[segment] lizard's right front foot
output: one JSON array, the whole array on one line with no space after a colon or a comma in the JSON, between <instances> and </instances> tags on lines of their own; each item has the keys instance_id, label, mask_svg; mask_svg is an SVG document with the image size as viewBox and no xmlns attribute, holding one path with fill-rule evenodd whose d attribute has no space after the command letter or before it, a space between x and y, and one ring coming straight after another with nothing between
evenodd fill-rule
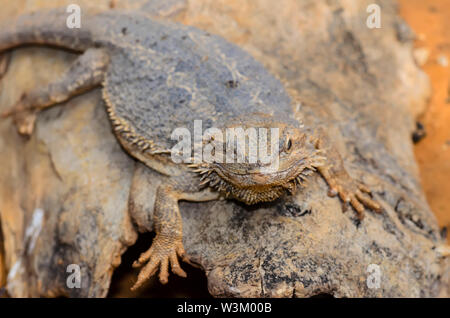
<instances>
[{"instance_id":1,"label":"lizard's right front foot","mask_svg":"<svg viewBox=\"0 0 450 318\"><path fill-rule=\"evenodd\" d=\"M186 277L186 274L180 266L178 260L178 256L184 261L189 263L189 261L185 254L185 251L181 239L173 239L173 237L162 234L157 234L150 249L142 254L133 264L134 268L140 267L145 263L147 263L140 272L137 281L130 290L135 290L142 286L149 278L155 274L159 266L159 279L162 284L166 284L168 281L169 272L168 270L170 262L172 272L182 277Z\"/></svg>"}]
</instances>

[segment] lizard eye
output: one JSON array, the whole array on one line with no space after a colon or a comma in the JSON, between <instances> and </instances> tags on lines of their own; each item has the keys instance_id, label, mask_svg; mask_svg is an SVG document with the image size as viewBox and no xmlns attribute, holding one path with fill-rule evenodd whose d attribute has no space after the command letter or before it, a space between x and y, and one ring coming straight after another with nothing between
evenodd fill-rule
<instances>
[{"instance_id":1,"label":"lizard eye","mask_svg":"<svg viewBox=\"0 0 450 318\"><path fill-rule=\"evenodd\" d=\"M285 146L286 151L289 152L291 150L292 146L292 142L290 138L287 138Z\"/></svg>"}]
</instances>

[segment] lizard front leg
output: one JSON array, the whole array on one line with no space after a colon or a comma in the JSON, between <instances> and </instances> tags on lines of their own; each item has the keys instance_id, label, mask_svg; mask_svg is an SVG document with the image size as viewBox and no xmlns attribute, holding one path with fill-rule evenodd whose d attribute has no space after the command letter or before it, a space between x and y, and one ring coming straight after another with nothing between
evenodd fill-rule
<instances>
[{"instance_id":1,"label":"lizard front leg","mask_svg":"<svg viewBox=\"0 0 450 318\"><path fill-rule=\"evenodd\" d=\"M318 170L329 186L329 196L334 196L338 195L344 203L349 203L354 208L358 215L359 219L364 219L365 206L379 213L381 213L381 206L374 200L370 197L371 191L367 186L360 182L353 179L347 172L345 168L341 157L337 150L332 145L325 133L320 129L316 143L316 147L325 153L326 160L323 166L318 167Z\"/></svg>"},{"instance_id":2,"label":"lizard front leg","mask_svg":"<svg viewBox=\"0 0 450 318\"><path fill-rule=\"evenodd\" d=\"M64 74L61 78L44 87L39 87L27 93L24 93L19 101L9 110L2 113L1 117L13 116L16 125L20 134L26 135L30 135L33 130L37 112L46 108L65 101L76 95L93 88L101 84L104 78L104 74L109 60L107 53L101 49L89 49L79 57Z\"/></svg>"},{"instance_id":3,"label":"lizard front leg","mask_svg":"<svg viewBox=\"0 0 450 318\"><path fill-rule=\"evenodd\" d=\"M157 188L153 219L156 235L149 250L141 254L138 260L134 262L133 267L139 267L146 263L146 264L140 272L137 281L132 288L133 291L138 288L159 269L159 279L164 285L168 280L168 270L170 262L172 272L182 277L186 277L186 273L181 268L178 261L179 256L183 261L190 262L186 256L182 241L182 221L178 205L178 201L182 194L173 189L173 187L168 185L162 185Z\"/></svg>"}]
</instances>

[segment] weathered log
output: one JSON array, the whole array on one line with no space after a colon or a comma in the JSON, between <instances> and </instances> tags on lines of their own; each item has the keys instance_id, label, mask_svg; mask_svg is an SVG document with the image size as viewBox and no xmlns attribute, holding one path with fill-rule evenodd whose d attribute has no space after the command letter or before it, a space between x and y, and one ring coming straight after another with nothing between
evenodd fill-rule
<instances>
[{"instance_id":1,"label":"weathered log","mask_svg":"<svg viewBox=\"0 0 450 318\"><path fill-rule=\"evenodd\" d=\"M222 36L244 48L283 81L300 106L294 115L311 125L319 120L328 124L330 136L344 158L347 170L373 188L384 209L381 215L368 213L362 223L351 213L342 214L339 199L328 197L326 183L318 176L312 178L305 190L290 198L250 208L232 201L181 204L184 227L184 244L189 257L206 271L210 293L215 296L302 297L325 293L339 297L406 297L446 296L448 292L448 266L435 248L443 243L439 229L422 191L412 149L411 134L415 116L423 107L429 91L427 78L414 63L411 54L411 38L404 33L409 29L397 15L393 1L278 1L275 9L272 0L224 1L171 1L162 5L160 1L114 1L115 8L141 8L154 15L192 25ZM164 178L131 158L120 147L111 131L98 89L40 113L35 132L29 140L19 136L10 121L0 121L0 216L7 275L6 287L10 296L106 296L113 271L120 263L123 252L136 241L139 232L152 230L153 202L146 200ZM67 68L74 58L73 54L53 49L32 47L16 49L11 54L11 62L0 84L0 110L9 107L28 89L48 82ZM368 5L374 2L381 6L382 29L371 29L366 26ZM32 8L18 2L10 2L0 19L48 5L44 2ZM67 288L69 264L78 264L81 270L81 288ZM100 1L90 5L102 10L108 10L112 2ZM381 280L379 286L367 282L378 269ZM82 6L90 1L78 1Z\"/></svg>"}]
</instances>

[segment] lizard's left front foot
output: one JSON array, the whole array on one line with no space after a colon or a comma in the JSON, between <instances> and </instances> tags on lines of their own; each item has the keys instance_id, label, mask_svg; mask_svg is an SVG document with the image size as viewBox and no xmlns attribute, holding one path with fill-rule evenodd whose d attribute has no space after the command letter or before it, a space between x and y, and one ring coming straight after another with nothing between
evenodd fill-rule
<instances>
[{"instance_id":1,"label":"lizard's left front foot","mask_svg":"<svg viewBox=\"0 0 450 318\"><path fill-rule=\"evenodd\" d=\"M159 267L160 271L159 275L159 279L162 284L166 284L168 282L169 270L169 262L171 266L172 272L182 277L186 277L186 274L180 266L178 260L178 256L184 261L189 263L189 261L185 254L184 248L181 239L174 239L168 236L157 234L150 249L142 254L133 264L134 268L140 267L144 264L147 263L139 273L137 281L131 289L131 290L135 290L144 284L146 280L155 274Z\"/></svg>"},{"instance_id":2,"label":"lizard's left front foot","mask_svg":"<svg viewBox=\"0 0 450 318\"><path fill-rule=\"evenodd\" d=\"M345 171L338 174L331 174L329 170L326 171L321 171L330 188L328 195L330 196L334 196L338 195L344 203L350 203L351 205L357 212L359 219L363 219L365 207L367 207L378 213L382 212L381 206L369 196L371 192L367 186L352 179Z\"/></svg>"}]
</instances>

